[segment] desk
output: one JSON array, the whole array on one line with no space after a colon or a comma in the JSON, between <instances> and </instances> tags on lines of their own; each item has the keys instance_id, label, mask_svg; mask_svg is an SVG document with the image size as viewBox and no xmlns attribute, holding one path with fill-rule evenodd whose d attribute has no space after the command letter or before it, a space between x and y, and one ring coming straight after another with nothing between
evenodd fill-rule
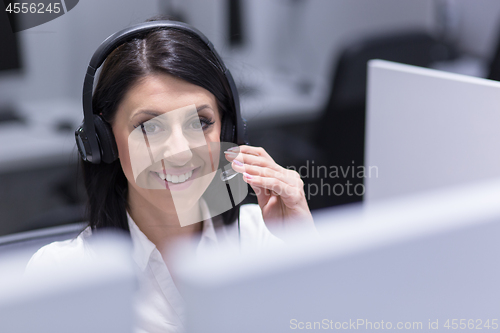
<instances>
[{"instance_id":1,"label":"desk","mask_svg":"<svg viewBox=\"0 0 500 333\"><path fill-rule=\"evenodd\" d=\"M23 123L6 123L0 124L0 172L4 173L14 171L31 170L52 165L75 163L77 154L74 137L74 131L83 118L79 101L61 100L59 101L21 102L17 105L19 113L27 120ZM57 126L63 122L67 123L71 129L58 131Z\"/></svg>"},{"instance_id":2,"label":"desk","mask_svg":"<svg viewBox=\"0 0 500 333\"><path fill-rule=\"evenodd\" d=\"M74 131L83 118L79 101L61 100L59 101L21 102L16 106L21 116L25 119L25 123L10 123L6 122L0 124L0 235L9 234L32 226L42 214L73 204L75 200L83 200L83 186L77 186L77 165L78 157L74 137ZM57 126L63 122L68 127L64 130L57 130Z\"/></svg>"},{"instance_id":3,"label":"desk","mask_svg":"<svg viewBox=\"0 0 500 333\"><path fill-rule=\"evenodd\" d=\"M328 97L329 87L327 83L321 78L317 77L309 79L270 71L261 71L257 70L251 71L247 70L236 73L235 78L240 93L241 111L244 118L252 125L259 126L263 124L267 125L281 125L317 119L320 115Z\"/></svg>"}]
</instances>

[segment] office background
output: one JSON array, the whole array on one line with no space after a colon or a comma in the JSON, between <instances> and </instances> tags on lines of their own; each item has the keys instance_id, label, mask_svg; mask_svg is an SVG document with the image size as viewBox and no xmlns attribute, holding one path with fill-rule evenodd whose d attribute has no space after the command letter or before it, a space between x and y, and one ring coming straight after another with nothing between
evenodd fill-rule
<instances>
[{"instance_id":1,"label":"office background","mask_svg":"<svg viewBox=\"0 0 500 333\"><path fill-rule=\"evenodd\" d=\"M90 58L97 46L110 34L131 24L141 22L154 15L163 14L182 19L200 29L211 39L233 73L241 93L243 115L248 119L251 144L265 147L278 163L286 167L299 167L314 162L318 165L348 164L354 157L356 165L362 165L363 152L361 143L351 149L348 142L317 138L317 132L335 128L340 122L324 122L339 61L347 48L374 38L409 35L415 31L433 37L434 67L487 78L496 52L500 28L500 3L495 0L303 0L174 0L170 1L90 0L82 1L68 13L50 22L18 33L20 68L0 72L0 113L6 115L0 125L0 235L82 220L82 205L85 199L77 167L77 158L73 140L73 131L82 119L81 92L84 74ZM311 208L316 209L362 200L360 196L316 196L309 196ZM342 119L344 130L354 135L364 128L362 119ZM341 155L346 150L356 152L339 160L332 160L331 156ZM306 185L315 183L317 179L305 178ZM341 145L348 148L341 151L334 149Z\"/></svg>"}]
</instances>

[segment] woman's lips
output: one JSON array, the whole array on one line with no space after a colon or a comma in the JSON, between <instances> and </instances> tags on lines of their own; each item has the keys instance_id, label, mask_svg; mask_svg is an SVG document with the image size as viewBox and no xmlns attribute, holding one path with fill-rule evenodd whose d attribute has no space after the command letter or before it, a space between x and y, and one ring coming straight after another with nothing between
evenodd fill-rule
<instances>
[{"instance_id":1,"label":"woman's lips","mask_svg":"<svg viewBox=\"0 0 500 333\"><path fill-rule=\"evenodd\" d=\"M183 173L175 172L178 173L174 175L172 171L164 173L163 171L158 172L154 171L150 171L150 173L154 179L164 186L168 189L173 190L182 190L188 188L192 184L193 180L197 177L199 173L201 168L198 167L194 169Z\"/></svg>"},{"instance_id":2,"label":"woman's lips","mask_svg":"<svg viewBox=\"0 0 500 333\"><path fill-rule=\"evenodd\" d=\"M162 180L166 180L175 184L178 183L182 183L188 180L192 176L193 172L193 170L192 170L182 173L177 173L165 172L159 171L161 172L156 172Z\"/></svg>"}]
</instances>

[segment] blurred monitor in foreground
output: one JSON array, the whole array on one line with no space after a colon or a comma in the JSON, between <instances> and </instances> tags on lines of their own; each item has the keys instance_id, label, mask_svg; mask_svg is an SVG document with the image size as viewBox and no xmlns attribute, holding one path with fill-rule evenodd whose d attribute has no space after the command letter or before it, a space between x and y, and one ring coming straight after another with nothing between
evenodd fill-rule
<instances>
[{"instance_id":1,"label":"blurred monitor in foreground","mask_svg":"<svg viewBox=\"0 0 500 333\"><path fill-rule=\"evenodd\" d=\"M365 180L366 190L364 201L368 204L376 200L466 183L500 177L500 156L498 149L500 142L500 82L379 60L369 61L367 104L365 158L366 167L371 173Z\"/></svg>"},{"instance_id":2,"label":"blurred monitor in foreground","mask_svg":"<svg viewBox=\"0 0 500 333\"><path fill-rule=\"evenodd\" d=\"M288 332L295 330L344 330L371 331L384 329L426 332L444 331L448 329L499 329L500 314L498 304L500 297L500 241L500 178L489 182L447 189L378 203L367 207L356 206L339 213L335 209L315 216L320 233L320 239L298 242L286 248L245 257L227 256L196 263L184 260L178 264L183 277L183 287L189 306L189 332L253 332Z\"/></svg>"},{"instance_id":3,"label":"blurred monitor in foreground","mask_svg":"<svg viewBox=\"0 0 500 333\"><path fill-rule=\"evenodd\" d=\"M26 263L25 255L21 252L0 256L0 332L77 333L132 332L134 316L133 309L133 297L136 287L135 274L131 260L130 245L127 240L112 234L98 235L92 240L90 250L95 256L87 258L77 258L69 251L67 255L68 259L78 259L66 262L56 263L42 267L34 267L23 274Z\"/></svg>"}]
</instances>

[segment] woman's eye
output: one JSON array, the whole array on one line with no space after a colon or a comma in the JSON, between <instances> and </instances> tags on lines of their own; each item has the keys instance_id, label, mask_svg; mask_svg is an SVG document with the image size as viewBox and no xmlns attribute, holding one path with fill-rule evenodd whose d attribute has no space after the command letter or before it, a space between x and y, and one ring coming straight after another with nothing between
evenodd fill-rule
<instances>
[{"instance_id":1,"label":"woman's eye","mask_svg":"<svg viewBox=\"0 0 500 333\"><path fill-rule=\"evenodd\" d=\"M155 131L156 125L150 124L148 124L144 126L145 130L147 133L151 133Z\"/></svg>"},{"instance_id":2,"label":"woman's eye","mask_svg":"<svg viewBox=\"0 0 500 333\"><path fill-rule=\"evenodd\" d=\"M203 119L195 119L197 120L193 120L190 124L189 127L194 130L205 130L209 128L210 126L214 124L214 122L209 120Z\"/></svg>"},{"instance_id":3,"label":"woman's eye","mask_svg":"<svg viewBox=\"0 0 500 333\"><path fill-rule=\"evenodd\" d=\"M200 121L198 120L196 120L192 122L191 125L192 128L197 130L202 129L202 126Z\"/></svg>"},{"instance_id":4,"label":"woman's eye","mask_svg":"<svg viewBox=\"0 0 500 333\"><path fill-rule=\"evenodd\" d=\"M156 124L152 123L143 123L145 124L141 124L141 126L145 133L150 134L154 134L161 131L162 129L161 127Z\"/></svg>"}]
</instances>

